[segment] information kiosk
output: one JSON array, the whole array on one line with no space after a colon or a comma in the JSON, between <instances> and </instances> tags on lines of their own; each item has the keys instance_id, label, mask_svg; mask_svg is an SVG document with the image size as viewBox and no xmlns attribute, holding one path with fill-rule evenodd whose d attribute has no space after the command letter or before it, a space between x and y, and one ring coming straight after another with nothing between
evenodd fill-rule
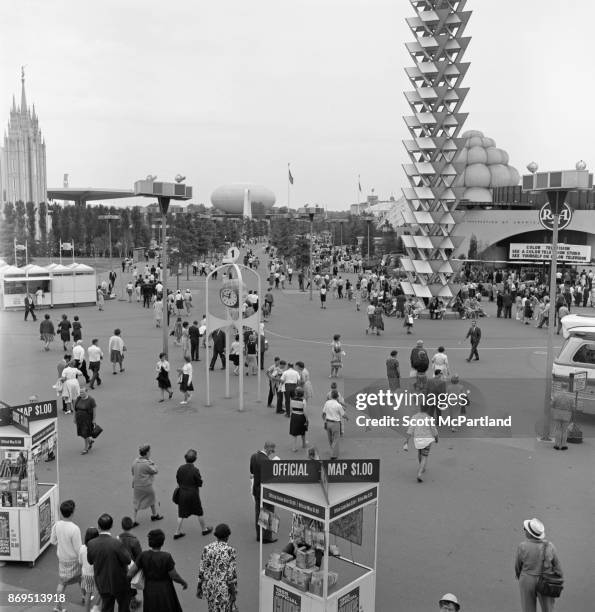
<instances>
[{"instance_id":1,"label":"information kiosk","mask_svg":"<svg viewBox=\"0 0 595 612\"><path fill-rule=\"evenodd\" d=\"M3 419L0 428L0 561L25 561L33 565L42 552L49 546L52 527L58 516L58 494L56 457L57 437L57 400L51 400L10 407L4 404L2 408ZM10 409L11 423L7 424L6 414ZM39 482L39 474L42 478L56 482ZM54 474L50 479L46 474Z\"/></svg>"},{"instance_id":2,"label":"information kiosk","mask_svg":"<svg viewBox=\"0 0 595 612\"><path fill-rule=\"evenodd\" d=\"M276 460L265 463L262 468L261 505L259 523L261 527L260 564L260 612L371 612L375 610L379 476L380 460L358 459L324 461L310 460ZM277 536L277 544L263 549L262 529L267 529Z\"/></svg>"}]
</instances>

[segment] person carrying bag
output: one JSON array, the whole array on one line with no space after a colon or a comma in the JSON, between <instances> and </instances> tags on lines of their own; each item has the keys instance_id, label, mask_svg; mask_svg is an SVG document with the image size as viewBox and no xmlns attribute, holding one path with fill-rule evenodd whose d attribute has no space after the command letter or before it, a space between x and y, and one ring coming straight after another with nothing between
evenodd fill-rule
<instances>
[{"instance_id":1,"label":"person carrying bag","mask_svg":"<svg viewBox=\"0 0 595 612\"><path fill-rule=\"evenodd\" d=\"M546 555L546 551L550 542L545 542L542 551L542 557L541 574L539 577L536 587L536 591L544 597L559 598L563 589L564 581L561 570L552 564L548 570L545 569Z\"/></svg>"}]
</instances>

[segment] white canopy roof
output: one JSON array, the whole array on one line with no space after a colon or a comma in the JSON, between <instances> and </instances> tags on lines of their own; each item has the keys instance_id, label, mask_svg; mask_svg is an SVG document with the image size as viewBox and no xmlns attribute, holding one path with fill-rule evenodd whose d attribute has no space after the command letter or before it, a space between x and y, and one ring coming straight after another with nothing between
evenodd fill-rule
<instances>
[{"instance_id":1,"label":"white canopy roof","mask_svg":"<svg viewBox=\"0 0 595 612\"><path fill-rule=\"evenodd\" d=\"M0 273L3 277L8 275L13 276L24 276L25 272L17 267L12 265L8 265L0 269Z\"/></svg>"},{"instance_id":2,"label":"white canopy roof","mask_svg":"<svg viewBox=\"0 0 595 612\"><path fill-rule=\"evenodd\" d=\"M25 271L28 275L38 275L42 274L47 275L48 273L48 269L32 263L25 266L20 270Z\"/></svg>"},{"instance_id":3,"label":"white canopy roof","mask_svg":"<svg viewBox=\"0 0 595 612\"><path fill-rule=\"evenodd\" d=\"M69 269L76 272L95 272L95 270L91 267L85 264L79 263L75 263L77 264L72 264L68 266Z\"/></svg>"},{"instance_id":4,"label":"white canopy roof","mask_svg":"<svg viewBox=\"0 0 595 612\"><path fill-rule=\"evenodd\" d=\"M60 264L51 264L55 267L52 267L50 271L54 274L58 273L59 274L72 273L72 269Z\"/></svg>"}]
</instances>

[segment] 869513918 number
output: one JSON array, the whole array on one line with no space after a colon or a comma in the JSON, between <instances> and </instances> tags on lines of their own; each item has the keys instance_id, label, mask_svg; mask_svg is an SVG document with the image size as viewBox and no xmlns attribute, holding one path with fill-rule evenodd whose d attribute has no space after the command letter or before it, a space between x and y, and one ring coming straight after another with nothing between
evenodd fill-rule
<instances>
[{"instance_id":1,"label":"869513918 number","mask_svg":"<svg viewBox=\"0 0 595 612\"><path fill-rule=\"evenodd\" d=\"M46 604L65 603L66 599L66 595L63 593L20 593L16 592L0 591L0 605L37 604Z\"/></svg>"}]
</instances>

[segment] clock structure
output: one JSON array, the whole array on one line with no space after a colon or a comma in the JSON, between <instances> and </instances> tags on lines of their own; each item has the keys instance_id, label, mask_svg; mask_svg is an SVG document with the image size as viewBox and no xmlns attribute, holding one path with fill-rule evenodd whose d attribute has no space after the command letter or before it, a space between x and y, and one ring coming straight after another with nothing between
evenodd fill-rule
<instances>
[{"instance_id":1,"label":"clock structure","mask_svg":"<svg viewBox=\"0 0 595 612\"><path fill-rule=\"evenodd\" d=\"M222 303L227 307L232 308L236 308L239 303L239 297L238 292L236 288L231 286L227 286L220 289L220 298Z\"/></svg>"}]
</instances>

